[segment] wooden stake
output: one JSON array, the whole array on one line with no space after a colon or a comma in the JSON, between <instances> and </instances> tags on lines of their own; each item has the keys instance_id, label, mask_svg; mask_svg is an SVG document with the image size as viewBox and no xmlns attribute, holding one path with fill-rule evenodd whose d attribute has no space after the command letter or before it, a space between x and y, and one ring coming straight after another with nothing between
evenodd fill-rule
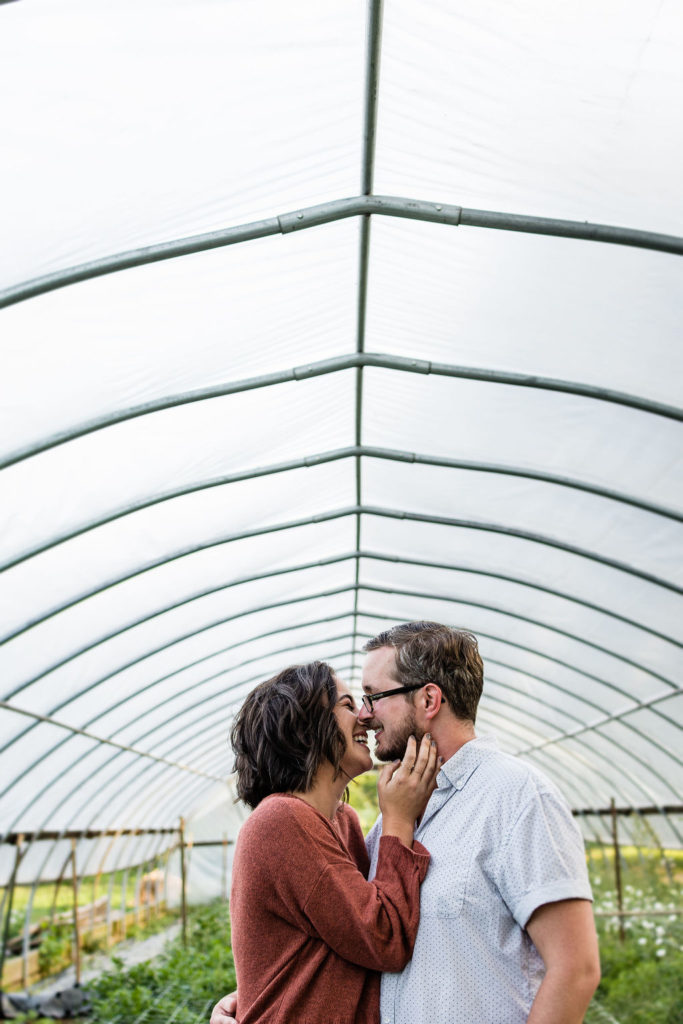
<instances>
[{"instance_id":1,"label":"wooden stake","mask_svg":"<svg viewBox=\"0 0 683 1024\"><path fill-rule=\"evenodd\" d=\"M186 889L185 839L185 821L181 816L179 825L180 845L181 883L181 908L182 930L182 942L185 947L187 944L187 912Z\"/></svg>"},{"instance_id":2,"label":"wooden stake","mask_svg":"<svg viewBox=\"0 0 683 1024\"><path fill-rule=\"evenodd\" d=\"M615 875L617 897L619 917L619 936L622 943L625 941L625 934L623 914L623 901L621 871L619 844L618 838L617 819L615 799L611 798L611 809L612 831L614 855Z\"/></svg>"},{"instance_id":3,"label":"wooden stake","mask_svg":"<svg viewBox=\"0 0 683 1024\"><path fill-rule=\"evenodd\" d=\"M23 835L18 835L15 850L15 863L8 883L7 902L7 913L2 934L2 944L0 947L0 990L2 987L2 977L4 966L6 945L9 938L15 884L18 871L23 854L22 850L23 840Z\"/></svg>"},{"instance_id":4,"label":"wooden stake","mask_svg":"<svg viewBox=\"0 0 683 1024\"><path fill-rule=\"evenodd\" d=\"M223 833L222 850L222 899L227 902L227 879L228 857L228 845L227 834Z\"/></svg>"},{"instance_id":5,"label":"wooden stake","mask_svg":"<svg viewBox=\"0 0 683 1024\"><path fill-rule=\"evenodd\" d=\"M72 879L73 901L74 905L73 910L74 932L74 955L75 977L76 984L80 986L81 972L80 947L80 937L78 911L78 879L76 857L76 850L77 840L72 837L71 842L72 852L71 856L72 866Z\"/></svg>"}]
</instances>

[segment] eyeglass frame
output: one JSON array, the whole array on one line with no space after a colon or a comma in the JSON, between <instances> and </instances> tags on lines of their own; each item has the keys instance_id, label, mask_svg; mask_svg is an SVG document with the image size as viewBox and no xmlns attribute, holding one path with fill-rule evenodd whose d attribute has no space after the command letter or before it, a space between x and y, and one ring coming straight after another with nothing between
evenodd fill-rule
<instances>
[{"instance_id":1,"label":"eyeglass frame","mask_svg":"<svg viewBox=\"0 0 683 1024\"><path fill-rule=\"evenodd\" d=\"M362 696L361 701L365 710L370 714L374 714L374 702L382 698L403 693L415 691L428 685L428 681L423 683L400 687L391 690L373 694L365 693Z\"/></svg>"}]
</instances>

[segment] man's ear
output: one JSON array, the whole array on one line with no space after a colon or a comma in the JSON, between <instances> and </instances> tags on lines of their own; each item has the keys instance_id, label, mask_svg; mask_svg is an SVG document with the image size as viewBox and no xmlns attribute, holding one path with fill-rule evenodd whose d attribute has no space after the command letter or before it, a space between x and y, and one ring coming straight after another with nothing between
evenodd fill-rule
<instances>
[{"instance_id":1,"label":"man's ear","mask_svg":"<svg viewBox=\"0 0 683 1024\"><path fill-rule=\"evenodd\" d=\"M429 683L422 689L424 713L427 720L432 720L438 713L445 702L441 689L435 684Z\"/></svg>"}]
</instances>

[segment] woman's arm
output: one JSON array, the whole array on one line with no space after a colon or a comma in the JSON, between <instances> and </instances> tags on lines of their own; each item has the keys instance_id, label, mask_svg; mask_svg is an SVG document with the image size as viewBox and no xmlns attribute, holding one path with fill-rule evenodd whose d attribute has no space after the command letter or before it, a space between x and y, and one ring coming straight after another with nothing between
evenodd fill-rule
<instances>
[{"instance_id":1,"label":"woman's arm","mask_svg":"<svg viewBox=\"0 0 683 1024\"><path fill-rule=\"evenodd\" d=\"M328 834L316 836L317 853L324 867L303 908L303 912L318 936L342 957L367 968L392 971L403 969L411 956L419 921L419 887L425 876L430 854L413 837L415 819L421 814L434 787L438 766L435 746L425 736L417 753L415 739L410 740L404 760L384 768L378 785L384 823L375 878L369 883Z\"/></svg>"}]
</instances>

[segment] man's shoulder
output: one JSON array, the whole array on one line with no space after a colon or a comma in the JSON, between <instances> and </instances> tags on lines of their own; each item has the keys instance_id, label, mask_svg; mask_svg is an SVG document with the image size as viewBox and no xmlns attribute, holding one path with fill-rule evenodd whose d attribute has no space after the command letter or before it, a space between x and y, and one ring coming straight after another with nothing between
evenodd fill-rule
<instances>
[{"instance_id":1,"label":"man's shoulder","mask_svg":"<svg viewBox=\"0 0 683 1024\"><path fill-rule=\"evenodd\" d=\"M479 768L480 782L485 784L487 789L508 799L515 797L522 802L546 796L565 801L556 785L540 769L519 757L496 748L490 748L486 753Z\"/></svg>"}]
</instances>

